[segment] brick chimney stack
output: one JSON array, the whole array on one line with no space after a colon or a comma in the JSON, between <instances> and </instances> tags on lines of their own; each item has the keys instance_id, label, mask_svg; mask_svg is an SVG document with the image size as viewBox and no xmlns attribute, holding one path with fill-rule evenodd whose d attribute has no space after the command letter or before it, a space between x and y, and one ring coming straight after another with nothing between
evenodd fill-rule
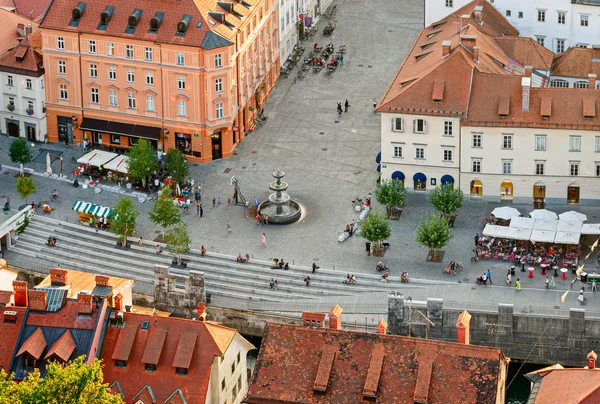
<instances>
[{"instance_id":1,"label":"brick chimney stack","mask_svg":"<svg viewBox=\"0 0 600 404\"><path fill-rule=\"evenodd\" d=\"M25 31L26 35L27 36L31 35L32 31L32 26L33 25L29 24L25 27Z\"/></svg>"},{"instance_id":2,"label":"brick chimney stack","mask_svg":"<svg viewBox=\"0 0 600 404\"><path fill-rule=\"evenodd\" d=\"M36 290L34 289L29 292L29 307L31 311L46 311L46 291Z\"/></svg>"},{"instance_id":3,"label":"brick chimney stack","mask_svg":"<svg viewBox=\"0 0 600 404\"><path fill-rule=\"evenodd\" d=\"M469 24L470 15L466 14L463 14L461 17L461 29L465 27Z\"/></svg>"},{"instance_id":4,"label":"brick chimney stack","mask_svg":"<svg viewBox=\"0 0 600 404\"><path fill-rule=\"evenodd\" d=\"M198 302L197 305L198 317L197 317L199 321L205 321L206 319L206 303Z\"/></svg>"},{"instance_id":5,"label":"brick chimney stack","mask_svg":"<svg viewBox=\"0 0 600 404\"><path fill-rule=\"evenodd\" d=\"M382 335L386 335L387 333L388 323L383 319L381 319L378 324L378 334Z\"/></svg>"},{"instance_id":6,"label":"brick chimney stack","mask_svg":"<svg viewBox=\"0 0 600 404\"><path fill-rule=\"evenodd\" d=\"M95 278L96 287L97 286L108 286L108 281L109 283L110 278L106 276L97 275Z\"/></svg>"},{"instance_id":7,"label":"brick chimney stack","mask_svg":"<svg viewBox=\"0 0 600 404\"><path fill-rule=\"evenodd\" d=\"M595 369L595 365L597 357L597 356L594 351L591 351L587 356L588 369Z\"/></svg>"},{"instance_id":8,"label":"brick chimney stack","mask_svg":"<svg viewBox=\"0 0 600 404\"><path fill-rule=\"evenodd\" d=\"M302 312L302 318L303 326L307 327L318 328L325 328L325 320L326 314L318 312Z\"/></svg>"},{"instance_id":9,"label":"brick chimney stack","mask_svg":"<svg viewBox=\"0 0 600 404\"><path fill-rule=\"evenodd\" d=\"M449 40L444 40L442 43L442 58L443 58L447 57L450 53L451 47L451 41Z\"/></svg>"},{"instance_id":10,"label":"brick chimney stack","mask_svg":"<svg viewBox=\"0 0 600 404\"><path fill-rule=\"evenodd\" d=\"M474 59L475 61L479 61L479 53L480 49L479 46L474 46L473 49Z\"/></svg>"},{"instance_id":11,"label":"brick chimney stack","mask_svg":"<svg viewBox=\"0 0 600 404\"><path fill-rule=\"evenodd\" d=\"M81 314L92 314L93 308L93 297L94 296L83 293L79 293L77 297L78 303L78 313Z\"/></svg>"},{"instance_id":12,"label":"brick chimney stack","mask_svg":"<svg viewBox=\"0 0 600 404\"><path fill-rule=\"evenodd\" d=\"M592 89L596 89L596 81L597 77L596 74L588 74L589 88Z\"/></svg>"},{"instance_id":13,"label":"brick chimney stack","mask_svg":"<svg viewBox=\"0 0 600 404\"><path fill-rule=\"evenodd\" d=\"M457 342L462 344L469 345L470 343L470 324L471 316L466 310L459 314L456 324L457 332Z\"/></svg>"},{"instance_id":14,"label":"brick chimney stack","mask_svg":"<svg viewBox=\"0 0 600 404\"><path fill-rule=\"evenodd\" d=\"M521 79L522 83L522 110L524 111L528 111L530 107L530 98L531 78L529 77L524 77Z\"/></svg>"},{"instance_id":15,"label":"brick chimney stack","mask_svg":"<svg viewBox=\"0 0 600 404\"><path fill-rule=\"evenodd\" d=\"M27 281L21 281L13 280L14 300L14 306L24 307L28 307L28 292L29 290Z\"/></svg>"},{"instance_id":16,"label":"brick chimney stack","mask_svg":"<svg viewBox=\"0 0 600 404\"><path fill-rule=\"evenodd\" d=\"M475 6L474 9L473 14L475 18L481 22L482 20L482 16L483 6L479 5L477 6Z\"/></svg>"},{"instance_id":17,"label":"brick chimney stack","mask_svg":"<svg viewBox=\"0 0 600 404\"><path fill-rule=\"evenodd\" d=\"M524 66L525 71L524 76L530 78L532 77L532 66Z\"/></svg>"},{"instance_id":18,"label":"brick chimney stack","mask_svg":"<svg viewBox=\"0 0 600 404\"><path fill-rule=\"evenodd\" d=\"M50 271L51 281L51 285L54 286L66 286L67 282L67 275L68 271L63 269L57 268L51 268Z\"/></svg>"},{"instance_id":19,"label":"brick chimney stack","mask_svg":"<svg viewBox=\"0 0 600 404\"><path fill-rule=\"evenodd\" d=\"M341 330L342 328L342 315L343 309L338 305L336 305L330 310L329 315L329 327L330 329Z\"/></svg>"}]
</instances>

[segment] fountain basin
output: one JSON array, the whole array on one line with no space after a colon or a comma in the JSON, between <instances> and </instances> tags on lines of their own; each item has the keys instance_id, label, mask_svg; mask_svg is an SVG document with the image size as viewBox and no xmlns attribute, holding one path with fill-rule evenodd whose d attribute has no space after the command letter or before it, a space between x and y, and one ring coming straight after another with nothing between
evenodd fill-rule
<instances>
[{"instance_id":1,"label":"fountain basin","mask_svg":"<svg viewBox=\"0 0 600 404\"><path fill-rule=\"evenodd\" d=\"M289 200L289 195L285 194L288 199L285 204L275 203L269 199L269 200L262 202L259 206L258 211L262 214L266 214L268 217L268 224L290 224L299 220L302 215L302 209L300 204L292 200ZM281 212L276 212L279 207Z\"/></svg>"},{"instance_id":2,"label":"fountain basin","mask_svg":"<svg viewBox=\"0 0 600 404\"><path fill-rule=\"evenodd\" d=\"M279 183L277 182L272 182L270 185L270 189L274 191L283 191L287 190L288 186L288 183L284 181L280 181Z\"/></svg>"}]
</instances>

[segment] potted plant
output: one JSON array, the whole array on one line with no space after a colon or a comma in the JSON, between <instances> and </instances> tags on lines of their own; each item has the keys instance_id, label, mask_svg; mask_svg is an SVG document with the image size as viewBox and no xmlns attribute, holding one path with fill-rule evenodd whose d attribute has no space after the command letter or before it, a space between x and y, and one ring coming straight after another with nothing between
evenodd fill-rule
<instances>
[{"instance_id":1,"label":"potted plant","mask_svg":"<svg viewBox=\"0 0 600 404\"><path fill-rule=\"evenodd\" d=\"M10 111L14 111L15 110L15 106L14 103L10 103L7 105L7 109Z\"/></svg>"},{"instance_id":2,"label":"potted plant","mask_svg":"<svg viewBox=\"0 0 600 404\"><path fill-rule=\"evenodd\" d=\"M249 106L248 109L250 112L253 112L255 108L253 106Z\"/></svg>"},{"instance_id":3,"label":"potted plant","mask_svg":"<svg viewBox=\"0 0 600 404\"><path fill-rule=\"evenodd\" d=\"M33 108L29 108L29 106L26 110L26 112L28 115L32 115L34 112Z\"/></svg>"}]
</instances>

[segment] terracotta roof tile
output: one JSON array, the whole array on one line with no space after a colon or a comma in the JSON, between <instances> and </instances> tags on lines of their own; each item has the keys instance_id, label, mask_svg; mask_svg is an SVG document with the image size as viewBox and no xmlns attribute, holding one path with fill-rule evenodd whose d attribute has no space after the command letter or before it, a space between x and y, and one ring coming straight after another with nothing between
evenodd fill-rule
<instances>
[{"instance_id":1,"label":"terracotta roof tile","mask_svg":"<svg viewBox=\"0 0 600 404\"><path fill-rule=\"evenodd\" d=\"M60 338L56 340L46 355L44 359L48 359L55 355L63 361L66 362L69 360L72 354L76 347L76 344L74 340L70 331L66 330Z\"/></svg>"},{"instance_id":2,"label":"terracotta roof tile","mask_svg":"<svg viewBox=\"0 0 600 404\"><path fill-rule=\"evenodd\" d=\"M26 18L7 10L0 9L0 26L3 30L0 30L0 55L16 45L21 37L17 31L17 25L20 24L26 25L31 24L34 31L40 25Z\"/></svg>"},{"instance_id":3,"label":"terracotta roof tile","mask_svg":"<svg viewBox=\"0 0 600 404\"><path fill-rule=\"evenodd\" d=\"M382 344L378 344L374 346L372 351L368 369L363 390L363 396L370 398L376 398L385 355L384 348Z\"/></svg>"},{"instance_id":4,"label":"terracotta roof tile","mask_svg":"<svg viewBox=\"0 0 600 404\"><path fill-rule=\"evenodd\" d=\"M542 98L541 100L540 115L543 116L548 116L548 117L552 115L552 100L551 96L546 98Z\"/></svg>"},{"instance_id":5,"label":"terracotta roof tile","mask_svg":"<svg viewBox=\"0 0 600 404\"><path fill-rule=\"evenodd\" d=\"M27 319L27 324L42 327L51 327L75 329L92 330L95 328L98 319L99 311L96 307L91 315L84 316L80 316L78 310L78 304L77 300L67 299L64 306L56 312L29 312Z\"/></svg>"},{"instance_id":6,"label":"terracotta roof tile","mask_svg":"<svg viewBox=\"0 0 600 404\"><path fill-rule=\"evenodd\" d=\"M19 356L26 352L37 360L41 357L42 353L46 347L46 341L43 334L41 329L37 328L23 343L16 356Z\"/></svg>"},{"instance_id":7,"label":"terracotta roof tile","mask_svg":"<svg viewBox=\"0 0 600 404\"><path fill-rule=\"evenodd\" d=\"M508 115L510 110L510 97L506 96L503 96L499 98L498 107L498 115Z\"/></svg>"},{"instance_id":8,"label":"terracotta roof tile","mask_svg":"<svg viewBox=\"0 0 600 404\"><path fill-rule=\"evenodd\" d=\"M316 376L314 381L313 390L322 392L326 392L330 377L332 367L335 359L335 355L337 351L337 347L329 346L324 346L321 352L321 358L320 358Z\"/></svg>"},{"instance_id":9,"label":"terracotta roof tile","mask_svg":"<svg viewBox=\"0 0 600 404\"><path fill-rule=\"evenodd\" d=\"M183 368L188 369L193 355L196 344L196 340L198 336L197 332L192 331L181 333L177 347L174 360L172 366L178 368Z\"/></svg>"},{"instance_id":10,"label":"terracotta roof tile","mask_svg":"<svg viewBox=\"0 0 600 404\"><path fill-rule=\"evenodd\" d=\"M498 380L499 372L507 363L501 351L494 348L404 337L328 329L317 329L280 324L267 323L249 391L243 402L252 403L364 403L365 384L371 362L376 365L381 355L385 355L377 389L377 403L413 403L418 374L419 364L423 362L433 363L428 394L428 404L449 403L482 403L495 402L498 389L503 389ZM336 353L326 393L315 392L313 388L321 357L321 349L325 346L335 347ZM370 392L374 389L375 371L371 378L373 384L367 383ZM372 355L377 346L381 347L381 354Z\"/></svg>"},{"instance_id":11,"label":"terracotta roof tile","mask_svg":"<svg viewBox=\"0 0 600 404\"><path fill-rule=\"evenodd\" d=\"M600 401L600 371L593 369L576 368L574 369L552 369L541 374L542 378L540 384L535 403L567 403L596 404Z\"/></svg>"},{"instance_id":12,"label":"terracotta roof tile","mask_svg":"<svg viewBox=\"0 0 600 404\"><path fill-rule=\"evenodd\" d=\"M589 98L584 98L583 100L582 98L583 106L583 116L586 117L595 117L596 115L596 98L591 99Z\"/></svg>"},{"instance_id":13,"label":"terracotta roof tile","mask_svg":"<svg viewBox=\"0 0 600 404\"><path fill-rule=\"evenodd\" d=\"M532 38L524 37L516 37L507 36L503 37L495 37L495 39L506 52L513 58L525 66L531 66L534 68L544 70L550 70L554 57L554 53L540 44Z\"/></svg>"},{"instance_id":14,"label":"terracotta roof tile","mask_svg":"<svg viewBox=\"0 0 600 404\"><path fill-rule=\"evenodd\" d=\"M428 360L424 360L418 363L417 377L414 394L414 401L419 402L428 403L430 384L431 386L431 380L433 368L433 361Z\"/></svg>"},{"instance_id":15,"label":"terracotta roof tile","mask_svg":"<svg viewBox=\"0 0 600 404\"><path fill-rule=\"evenodd\" d=\"M212 338L212 339L221 352L222 355L226 351L234 337L236 333L235 330L221 325L217 323L209 322L204 322L207 330Z\"/></svg>"},{"instance_id":16,"label":"terracotta roof tile","mask_svg":"<svg viewBox=\"0 0 600 404\"><path fill-rule=\"evenodd\" d=\"M551 72L552 76L558 76L587 78L589 74L596 74L600 78L600 63L593 60L600 60L600 49L573 47L560 54L555 56Z\"/></svg>"},{"instance_id":17,"label":"terracotta roof tile","mask_svg":"<svg viewBox=\"0 0 600 404\"><path fill-rule=\"evenodd\" d=\"M33 20L37 18L45 13L48 7L52 0L13 0L18 14Z\"/></svg>"},{"instance_id":18,"label":"terracotta roof tile","mask_svg":"<svg viewBox=\"0 0 600 404\"><path fill-rule=\"evenodd\" d=\"M22 325L24 323L26 316L26 307L7 306L9 307L0 308L0 367L6 370L9 369L11 361L15 351ZM14 323L5 321L6 312L16 312L16 319Z\"/></svg>"},{"instance_id":19,"label":"terracotta roof tile","mask_svg":"<svg viewBox=\"0 0 600 404\"><path fill-rule=\"evenodd\" d=\"M133 399L133 400L136 404L140 402L140 401L144 404L151 404L156 403L156 399L153 391L150 385L145 385Z\"/></svg>"},{"instance_id":20,"label":"terracotta roof tile","mask_svg":"<svg viewBox=\"0 0 600 404\"><path fill-rule=\"evenodd\" d=\"M96 285L96 274L67 269L68 286L66 287L69 291L68 296L70 298L76 298L81 291L91 292ZM129 279L111 276L108 281L108 285L113 287L113 295L115 295L125 288L134 283L135 282ZM46 287L51 285L51 276L49 275L35 287ZM37 34L37 30L32 36Z\"/></svg>"},{"instance_id":21,"label":"terracotta roof tile","mask_svg":"<svg viewBox=\"0 0 600 404\"><path fill-rule=\"evenodd\" d=\"M120 360L125 361L129 360L129 358L134 342L137 333L137 329L133 327L124 327L119 330L118 338L112 354L111 359L116 360Z\"/></svg>"},{"instance_id":22,"label":"terracotta roof tile","mask_svg":"<svg viewBox=\"0 0 600 404\"><path fill-rule=\"evenodd\" d=\"M159 361L163 348L164 343L167 335L167 329L159 328L153 328L147 340L142 360L143 364L150 364L157 365Z\"/></svg>"},{"instance_id":23,"label":"terracotta roof tile","mask_svg":"<svg viewBox=\"0 0 600 404\"><path fill-rule=\"evenodd\" d=\"M0 305L7 305L11 302L12 296L14 292L12 291L4 291L0 290Z\"/></svg>"}]
</instances>

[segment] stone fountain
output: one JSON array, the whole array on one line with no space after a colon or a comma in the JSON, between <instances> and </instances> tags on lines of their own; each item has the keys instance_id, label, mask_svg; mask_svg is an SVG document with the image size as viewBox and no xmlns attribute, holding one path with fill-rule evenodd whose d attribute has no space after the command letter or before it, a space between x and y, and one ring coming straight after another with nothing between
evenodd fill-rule
<instances>
[{"instance_id":1,"label":"stone fountain","mask_svg":"<svg viewBox=\"0 0 600 404\"><path fill-rule=\"evenodd\" d=\"M299 203L293 201L287 193L288 183L281 180L285 175L284 171L278 170L271 175L277 180L270 184L270 190L275 192L268 197L268 200L259 205L258 211L260 215L268 215L268 224L288 224L293 223L299 220L302 214L302 209Z\"/></svg>"}]
</instances>

